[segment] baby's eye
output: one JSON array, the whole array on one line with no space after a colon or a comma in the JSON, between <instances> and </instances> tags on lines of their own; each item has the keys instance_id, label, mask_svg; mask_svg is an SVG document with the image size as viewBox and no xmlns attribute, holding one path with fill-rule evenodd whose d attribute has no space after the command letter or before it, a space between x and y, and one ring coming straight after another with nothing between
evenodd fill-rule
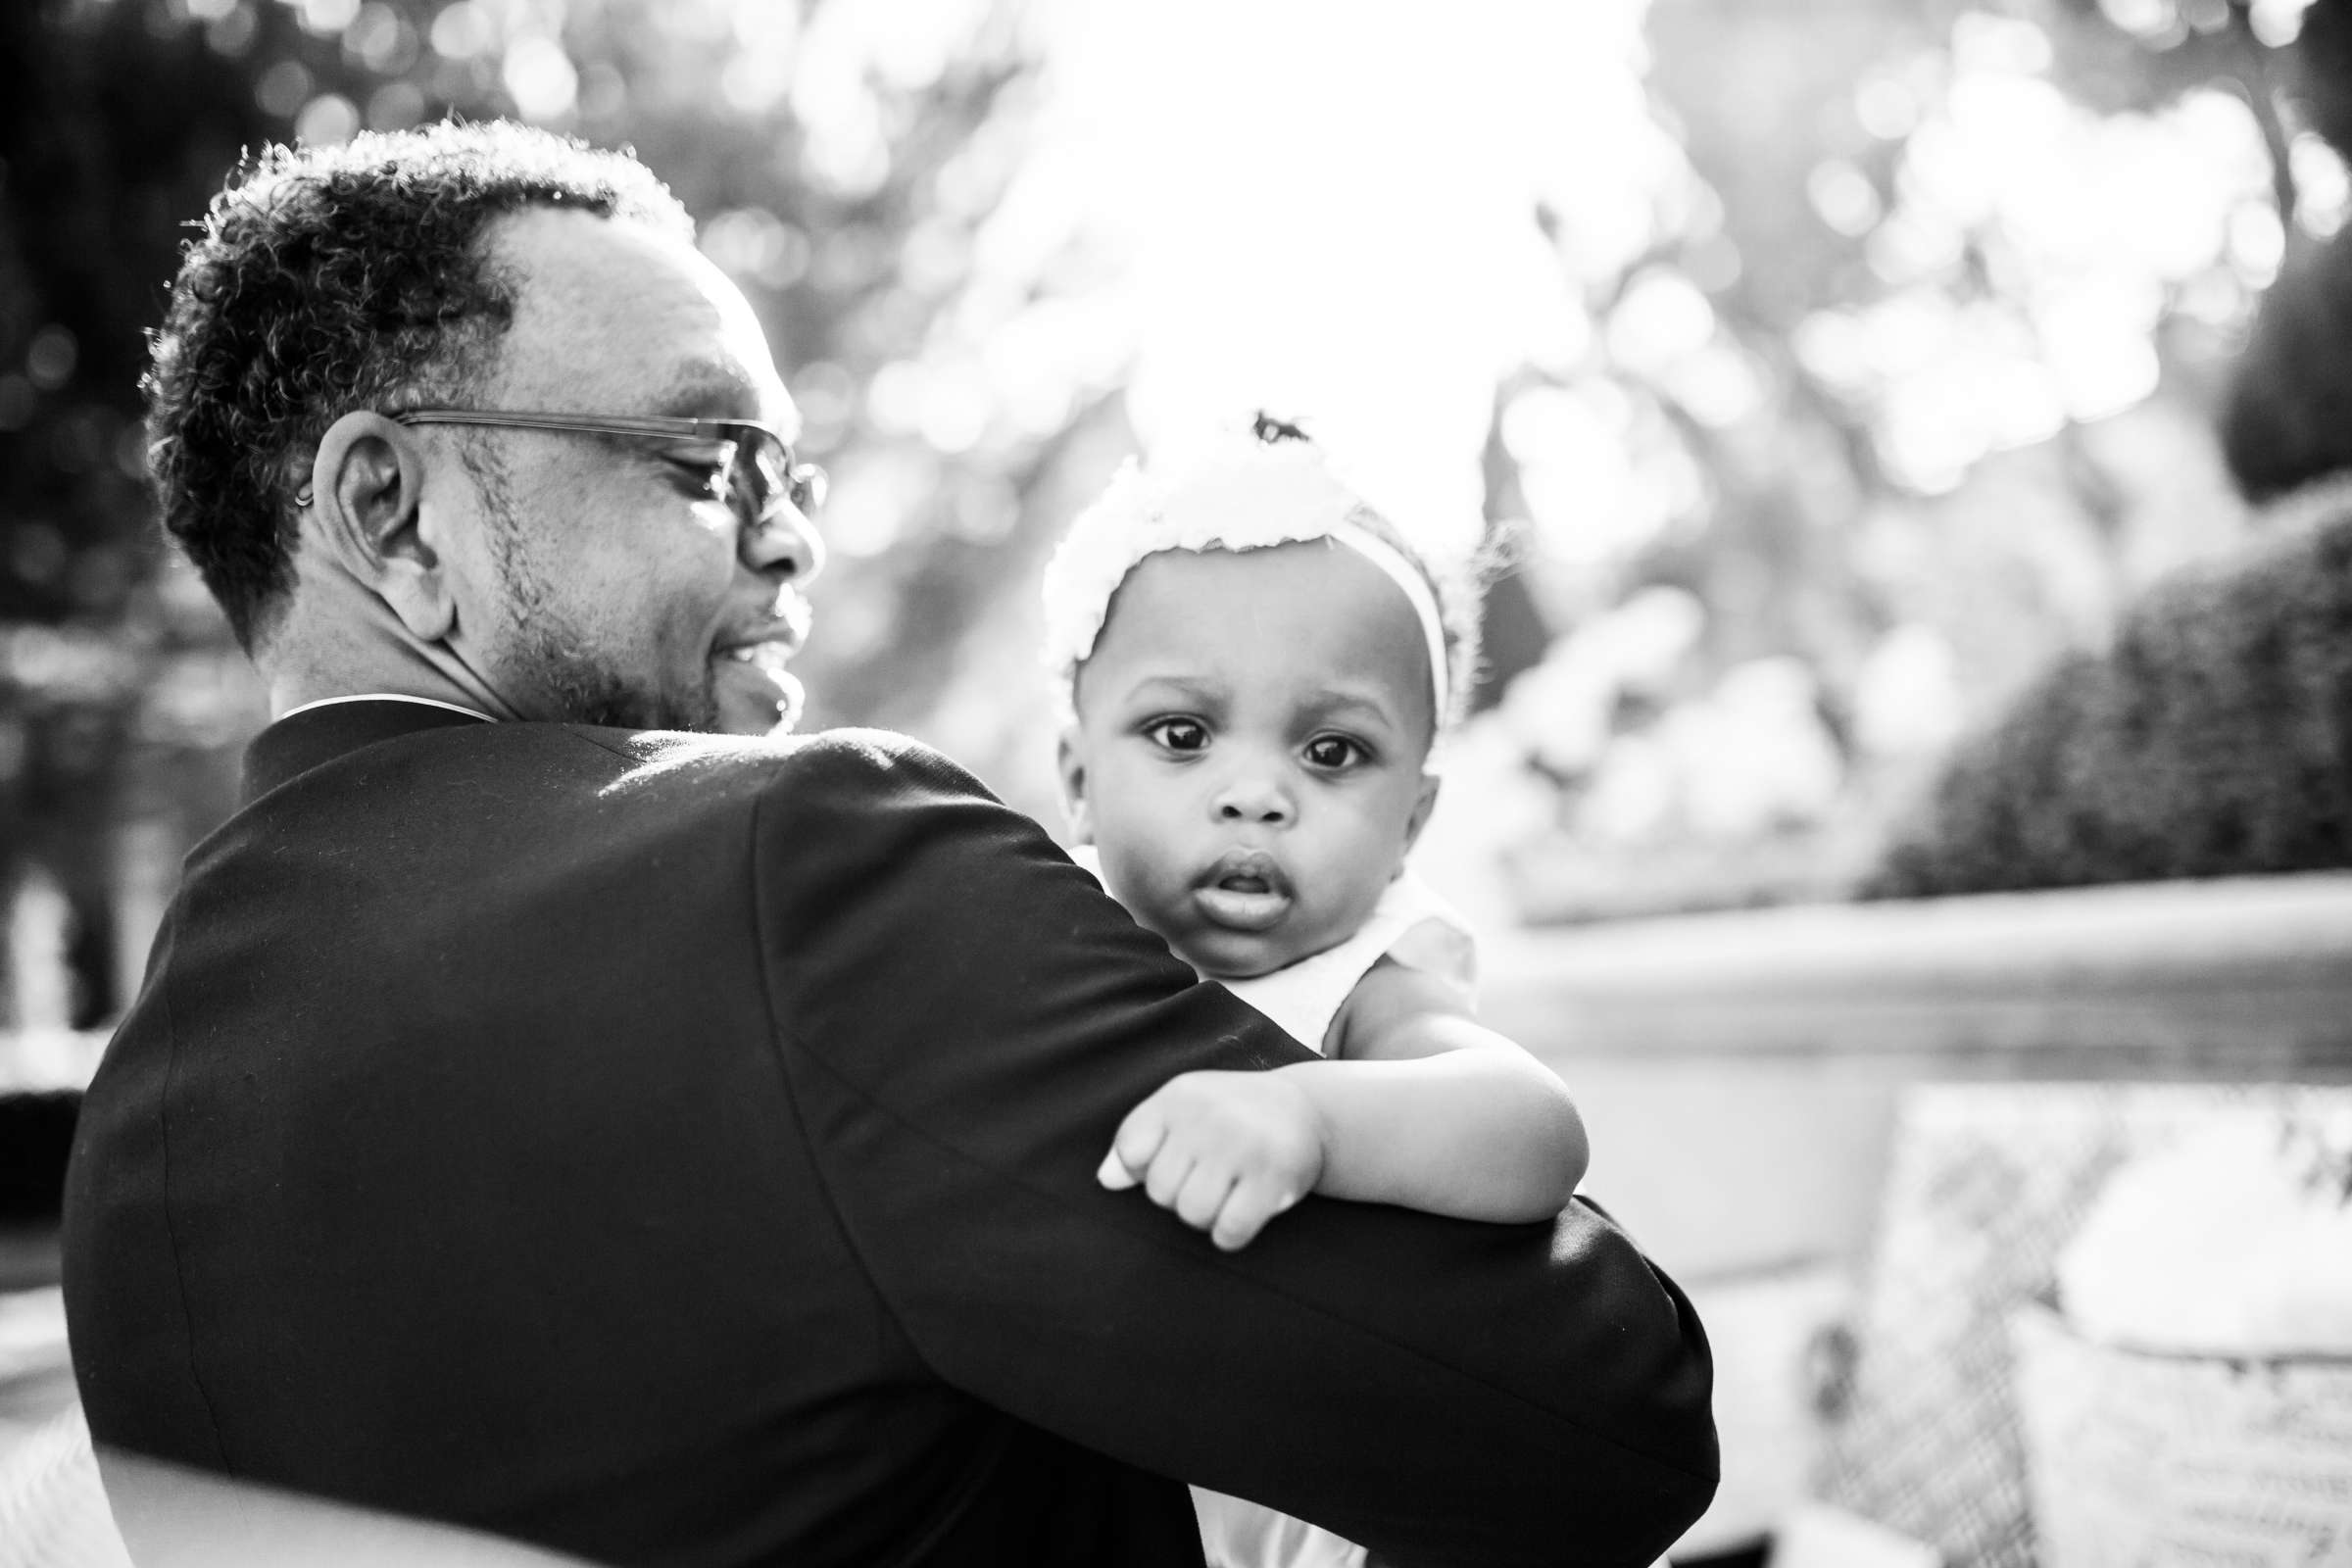
<instances>
[{"instance_id":1,"label":"baby's eye","mask_svg":"<svg viewBox=\"0 0 2352 1568\"><path fill-rule=\"evenodd\" d=\"M1167 717L1152 721L1144 728L1145 735L1165 750L1180 753L1198 752L1206 748L1209 738L1206 727L1198 720L1185 717Z\"/></svg>"},{"instance_id":2,"label":"baby's eye","mask_svg":"<svg viewBox=\"0 0 2352 1568\"><path fill-rule=\"evenodd\" d=\"M1347 736L1325 735L1316 737L1306 743L1303 753L1307 764L1318 769L1337 770L1370 760L1370 752L1360 743Z\"/></svg>"}]
</instances>

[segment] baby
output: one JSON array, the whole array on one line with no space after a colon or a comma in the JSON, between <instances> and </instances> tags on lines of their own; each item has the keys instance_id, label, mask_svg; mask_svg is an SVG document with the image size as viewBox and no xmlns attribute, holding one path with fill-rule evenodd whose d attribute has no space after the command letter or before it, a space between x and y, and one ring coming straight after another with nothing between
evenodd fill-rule
<instances>
[{"instance_id":1,"label":"baby","mask_svg":"<svg viewBox=\"0 0 2352 1568\"><path fill-rule=\"evenodd\" d=\"M1535 1059L1470 1018L1471 942L1459 919L1402 864L1439 793L1429 757L1474 664L1475 590L1438 580L1296 428L1264 417L1207 460L1163 476L1130 466L1075 523L1046 571L1049 656L1068 685L1058 765L1072 831L1109 891L1204 976L1219 980L1328 1059L1260 1072L1201 1071L1178 1075L1124 1118L1098 1177L1112 1189L1136 1186L1226 1250L1240 1249L1309 1192L1494 1222L1548 1220L1566 1205L1588 1162L1584 1128L1563 1085ZM1212 1565L1362 1563L1361 1549L1256 1505L1197 1492Z\"/></svg>"}]
</instances>

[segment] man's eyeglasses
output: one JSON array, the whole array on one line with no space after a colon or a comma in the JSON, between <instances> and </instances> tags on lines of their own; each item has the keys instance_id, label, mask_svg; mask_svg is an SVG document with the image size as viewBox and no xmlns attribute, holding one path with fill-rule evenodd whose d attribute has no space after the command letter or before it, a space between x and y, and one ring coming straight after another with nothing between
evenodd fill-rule
<instances>
[{"instance_id":1,"label":"man's eyeglasses","mask_svg":"<svg viewBox=\"0 0 2352 1568\"><path fill-rule=\"evenodd\" d=\"M420 409L391 413L386 416L403 425L435 424L576 432L674 442L709 441L731 449L724 463L728 501L739 505L752 527L768 525L786 502L805 515L811 515L823 503L828 479L822 467L801 461L777 431L756 420L661 416L572 415L526 411L486 411ZM308 486L297 497L299 505L310 503Z\"/></svg>"}]
</instances>

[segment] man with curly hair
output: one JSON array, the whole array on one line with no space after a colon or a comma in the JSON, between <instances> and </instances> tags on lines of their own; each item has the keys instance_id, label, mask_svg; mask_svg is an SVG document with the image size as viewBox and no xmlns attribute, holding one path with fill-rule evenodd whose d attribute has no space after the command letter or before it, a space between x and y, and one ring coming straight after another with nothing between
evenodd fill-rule
<instances>
[{"instance_id":1,"label":"man with curly hair","mask_svg":"<svg viewBox=\"0 0 2352 1568\"><path fill-rule=\"evenodd\" d=\"M1182 1070L1258 1070L1311 1055L1138 929L1045 836L935 753L873 731L785 739L821 477L792 452L796 418L749 303L693 247L686 215L634 161L510 125L449 126L263 156L215 204L155 340L150 437L165 515L268 680L276 717L249 751L244 807L192 855L142 989L88 1095L68 1186L67 1297L76 1371L94 1437L115 1449L621 1563L1198 1564L1186 1480L1259 1499L1409 1561L1646 1563L1704 1506L1715 1474L1705 1344L1685 1300L1595 1209L1578 1203L1553 1226L1491 1227L1315 1198L1237 1256L1093 1174L1126 1107Z\"/></svg>"}]
</instances>

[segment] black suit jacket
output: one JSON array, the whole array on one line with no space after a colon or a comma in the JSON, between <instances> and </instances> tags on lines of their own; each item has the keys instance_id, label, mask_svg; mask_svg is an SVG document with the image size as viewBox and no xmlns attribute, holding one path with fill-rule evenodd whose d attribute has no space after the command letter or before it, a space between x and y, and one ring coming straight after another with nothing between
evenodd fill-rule
<instances>
[{"instance_id":1,"label":"black suit jacket","mask_svg":"<svg viewBox=\"0 0 2352 1568\"><path fill-rule=\"evenodd\" d=\"M75 1368L97 1441L239 1476L506 1534L606 1561L683 1564L1197 1564L1184 1479L1262 1499L1416 1563L1645 1563L1702 1509L1716 1474L1704 1341L1685 1299L1605 1219L1579 1203L1554 1226L1487 1226L1311 1199L1235 1256L1093 1174L1122 1114L1178 1070L1306 1060L1306 1052L1140 930L1032 824L915 743L865 731L765 743L472 718L416 705L362 701L297 713L255 741L244 808L193 853L141 989L87 1096L69 1182L65 1291Z\"/></svg>"}]
</instances>

